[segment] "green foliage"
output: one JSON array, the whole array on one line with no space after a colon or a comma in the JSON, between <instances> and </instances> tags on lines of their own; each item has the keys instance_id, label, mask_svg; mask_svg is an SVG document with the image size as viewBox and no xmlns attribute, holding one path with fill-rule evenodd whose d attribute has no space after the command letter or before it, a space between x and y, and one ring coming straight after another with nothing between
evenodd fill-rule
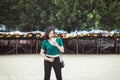
<instances>
[{"instance_id":1,"label":"green foliage","mask_svg":"<svg viewBox=\"0 0 120 80\"><path fill-rule=\"evenodd\" d=\"M9 29L12 28L18 28L22 31L26 31L37 30L37 29L42 30L47 27L50 26L54 26L58 28L62 28L68 31L69 31L77 29L88 29L88 30L93 28L100 29L106 29L110 30L115 29L120 29L120 1L118 0L45 0L47 1L41 0L1 0L0 3L0 24L4 24L8 26L7 28Z\"/></svg>"}]
</instances>

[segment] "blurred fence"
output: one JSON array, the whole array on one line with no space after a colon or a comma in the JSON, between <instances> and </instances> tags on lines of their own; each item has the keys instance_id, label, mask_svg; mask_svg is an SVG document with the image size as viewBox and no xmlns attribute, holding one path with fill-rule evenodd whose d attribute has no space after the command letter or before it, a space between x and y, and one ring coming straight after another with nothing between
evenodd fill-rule
<instances>
[{"instance_id":1,"label":"blurred fence","mask_svg":"<svg viewBox=\"0 0 120 80\"><path fill-rule=\"evenodd\" d=\"M100 38L96 37L98 38L90 37L83 37L85 38L81 37L83 38L79 37L74 38L64 39L63 40L65 49L65 53L74 54L72 53L79 54L108 54L112 53L116 54L120 54L120 38L114 37L111 38L110 36L110 38L106 37L108 38L98 37ZM39 53L40 51L41 44L43 39L40 39L37 38L33 39L0 39L0 54L12 54L27 53L31 54L34 53Z\"/></svg>"}]
</instances>

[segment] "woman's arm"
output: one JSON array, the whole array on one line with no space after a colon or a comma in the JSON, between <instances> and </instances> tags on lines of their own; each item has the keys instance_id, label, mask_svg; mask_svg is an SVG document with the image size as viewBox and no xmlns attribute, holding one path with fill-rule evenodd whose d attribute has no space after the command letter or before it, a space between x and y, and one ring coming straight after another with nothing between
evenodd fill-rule
<instances>
[{"instance_id":1,"label":"woman's arm","mask_svg":"<svg viewBox=\"0 0 120 80\"><path fill-rule=\"evenodd\" d=\"M40 53L42 57L46 60L47 60L47 58L45 54L45 52L42 48L40 52Z\"/></svg>"},{"instance_id":2,"label":"woman's arm","mask_svg":"<svg viewBox=\"0 0 120 80\"><path fill-rule=\"evenodd\" d=\"M57 47L60 51L60 52L64 53L64 47L63 46L59 46L56 42L53 42L53 45Z\"/></svg>"},{"instance_id":3,"label":"woman's arm","mask_svg":"<svg viewBox=\"0 0 120 80\"><path fill-rule=\"evenodd\" d=\"M50 58L46 57L45 52L42 48L40 52L40 53L42 57L46 60L50 62L53 62L54 60L54 58Z\"/></svg>"}]
</instances>

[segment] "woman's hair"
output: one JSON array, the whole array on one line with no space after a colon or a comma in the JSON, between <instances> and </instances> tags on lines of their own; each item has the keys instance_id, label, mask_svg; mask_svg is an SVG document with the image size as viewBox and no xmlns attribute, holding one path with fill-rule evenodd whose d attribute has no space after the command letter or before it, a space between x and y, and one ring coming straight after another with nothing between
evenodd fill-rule
<instances>
[{"instance_id":1,"label":"woman's hair","mask_svg":"<svg viewBox=\"0 0 120 80\"><path fill-rule=\"evenodd\" d=\"M54 27L47 27L44 37L44 39L49 39L49 34L52 30L53 31L55 35L55 32Z\"/></svg>"}]
</instances>

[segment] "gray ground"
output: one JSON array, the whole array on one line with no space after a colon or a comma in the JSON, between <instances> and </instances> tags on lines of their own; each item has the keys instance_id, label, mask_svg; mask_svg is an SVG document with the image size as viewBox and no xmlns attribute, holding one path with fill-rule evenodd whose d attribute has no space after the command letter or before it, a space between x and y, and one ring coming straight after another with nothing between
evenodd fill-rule
<instances>
[{"instance_id":1,"label":"gray ground","mask_svg":"<svg viewBox=\"0 0 120 80\"><path fill-rule=\"evenodd\" d=\"M120 55L86 55L65 55L67 54L63 55L63 58L65 62L65 68L62 69L63 76L63 80L120 80ZM43 80L44 73L43 72L43 58L38 54L21 54L17 55L0 55L0 80ZM51 80L56 80L55 75L53 69L52 71Z\"/></svg>"}]
</instances>

